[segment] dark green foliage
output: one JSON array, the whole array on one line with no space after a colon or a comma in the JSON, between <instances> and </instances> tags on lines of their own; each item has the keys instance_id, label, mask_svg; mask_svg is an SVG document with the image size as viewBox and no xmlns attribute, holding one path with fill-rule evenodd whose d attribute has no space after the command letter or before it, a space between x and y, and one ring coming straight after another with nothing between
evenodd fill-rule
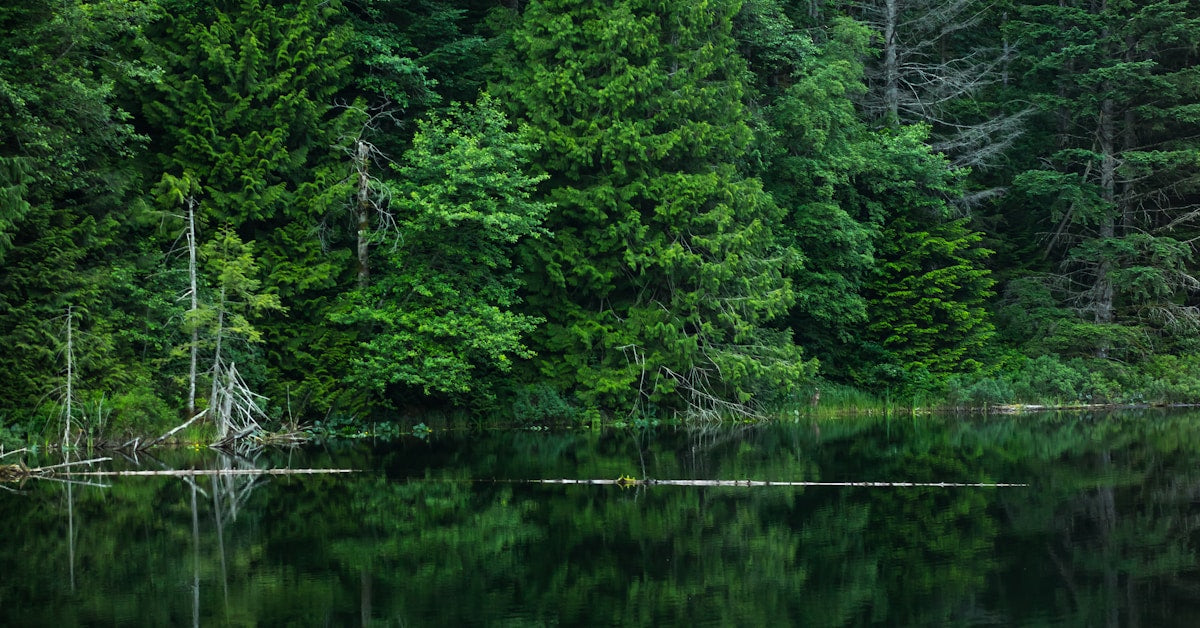
<instances>
[{"instance_id":1,"label":"dark green foliage","mask_svg":"<svg viewBox=\"0 0 1200 628\"><path fill-rule=\"evenodd\" d=\"M867 320L867 302L862 289L875 260L875 247L880 235L882 215L857 205L848 191L854 180L879 154L879 147L857 117L850 99L862 90L862 67L857 58L866 53L867 32L860 26L847 20L836 22L829 42L820 46L795 44L794 56L754 69L758 75L783 75L784 89L763 88L778 93L764 113L771 132L769 166L764 173L766 184L780 206L787 210L786 232L804 256L804 265L791 271L797 298L788 320L799 342L838 372L846 357L844 347Z\"/></svg>"},{"instance_id":2,"label":"dark green foliage","mask_svg":"<svg viewBox=\"0 0 1200 628\"><path fill-rule=\"evenodd\" d=\"M791 34L788 28L751 30L746 36L774 53L757 55L762 65L753 67L765 94L773 97L763 114L769 127L767 182L779 203L789 211L788 234L805 256L804 266L791 271L799 298L788 319L799 341L822 361L825 374L867 385L905 388L934 386L947 373L976 370L992 328L985 306L993 283L983 263L990 252L981 246L981 235L970 230L965 219L953 219L948 201L962 196L962 171L953 171L945 159L930 152L926 128L897 126L894 130L872 131L860 119L850 100L865 92L862 60L869 39L864 27L845 19L834 19L821 45ZM764 12L770 3L758 2L751 6ZM745 16L751 27L763 19ZM771 24L783 20L776 9Z\"/></svg>"},{"instance_id":3,"label":"dark green foliage","mask_svg":"<svg viewBox=\"0 0 1200 628\"><path fill-rule=\"evenodd\" d=\"M557 205L546 221L555 238L529 244L523 262L529 273L529 305L549 321L539 338L540 372L561 387L576 390L587 405L624 410L639 404L656 404L705 412L742 408L760 394L784 392L809 370L786 336L765 330L764 323L784 313L794 297L781 272L793 264L794 254L776 239L781 212L757 180L747 178L735 167L751 138L742 103L742 67L729 32L737 3L684 4L643 0L601 4L549 0L531 3L514 35L512 62L503 65L507 82L499 88L520 119L527 122L542 149L536 162L550 174L546 197Z\"/></svg>"},{"instance_id":4,"label":"dark green foliage","mask_svg":"<svg viewBox=\"0 0 1200 628\"><path fill-rule=\"evenodd\" d=\"M669 413L750 413L808 396L816 370L830 386L862 386L889 400L947 392L959 403L996 403L1028 396L1069 400L1187 400L1199 388L1188 356L1200 349L1200 283L1195 246L1200 236L1200 8L1194 0L1088 1L773 0L504 0L218 0L29 0L0 6L0 11L0 339L0 427L22 435L59 421L64 377L64 316L72 311L75 426L91 436L173 422L190 383L191 347L215 350L216 334L241 339L223 349L278 413L372 416L389 409L504 408L526 422ZM177 215L184 202L196 202L198 243L226 243L225 255L212 248L192 309Z\"/></svg>"},{"instance_id":5,"label":"dark green foliage","mask_svg":"<svg viewBox=\"0 0 1200 628\"><path fill-rule=\"evenodd\" d=\"M1124 358L1180 348L1179 342L1189 342L1200 325L1194 305L1199 283L1194 274L1194 250L1188 240L1196 231L1194 208L1200 189L1197 104L1199 100L1195 31L1200 28L1200 17L1194 3L1162 0L1142 3L1028 3L1007 27L1029 52L1021 61L1031 99L1042 107L1043 128L1054 130L1041 137L1042 162L1014 176L1018 212L1034 208L1049 236L1045 249L1050 267L1044 282L1057 302L1077 313L1086 330L1065 350ZM1132 345L1121 340L1131 337L1142 339Z\"/></svg>"},{"instance_id":6,"label":"dark green foliage","mask_svg":"<svg viewBox=\"0 0 1200 628\"><path fill-rule=\"evenodd\" d=\"M117 82L145 72L137 60L126 55L154 7L144 2L86 2L79 0L34 0L0 7L0 43L6 52L0 60L0 264L0 338L7 349L0 358L0 405L10 417L30 417L61 397L63 383L63 319L69 306L76 311L78 375L76 390L98 391L153 387L144 380L151 370L137 361L136 332L119 325L136 304L119 300L135 273L138 252L118 246L135 238L139 205L128 195L132 186L131 165L139 151L139 140L113 92Z\"/></svg>"},{"instance_id":7,"label":"dark green foliage","mask_svg":"<svg viewBox=\"0 0 1200 628\"><path fill-rule=\"evenodd\" d=\"M477 32L478 26L463 3L444 0L368 0L348 4L354 31L349 47L355 56L354 86L373 103L388 102L412 115L442 100L473 100L483 81L482 74L492 52L492 44Z\"/></svg>"},{"instance_id":8,"label":"dark green foliage","mask_svg":"<svg viewBox=\"0 0 1200 628\"><path fill-rule=\"evenodd\" d=\"M154 27L152 57L164 70L164 78L146 98L143 112L153 128L160 169L196 178L204 211L200 223L201 239L213 224L229 224L243 240L256 242L265 290L278 296L289 315L262 322L267 360L274 373L269 391L277 400L286 396L290 381L300 381L307 394L296 401L301 408L309 399L322 407L334 402L338 373L330 372L328 359L345 361L350 339L333 334L324 323L330 301L353 269L346 230L327 223L343 199L332 198L329 191L338 189L338 137L350 127L352 112L334 109L333 97L349 83L349 56L345 50L350 33L341 23L345 17L339 3L309 1L278 6L253 0L217 4L215 10L167 17Z\"/></svg>"}]
</instances>

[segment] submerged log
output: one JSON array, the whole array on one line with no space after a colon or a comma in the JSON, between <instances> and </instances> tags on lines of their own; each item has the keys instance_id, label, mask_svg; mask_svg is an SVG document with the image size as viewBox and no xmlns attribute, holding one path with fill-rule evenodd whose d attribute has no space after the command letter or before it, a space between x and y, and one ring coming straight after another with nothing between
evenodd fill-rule
<instances>
[{"instance_id":1,"label":"submerged log","mask_svg":"<svg viewBox=\"0 0 1200 628\"><path fill-rule=\"evenodd\" d=\"M0 465L0 482L16 482L31 478L61 481L72 481L64 478L84 477L157 476L189 478L199 476L270 476L356 473L357 469L316 469L312 468L296 469L279 468L269 469L185 469L102 471L87 471L73 470L72 467L110 461L111 458L105 457L34 468L30 468L21 463L13 465Z\"/></svg>"}]
</instances>

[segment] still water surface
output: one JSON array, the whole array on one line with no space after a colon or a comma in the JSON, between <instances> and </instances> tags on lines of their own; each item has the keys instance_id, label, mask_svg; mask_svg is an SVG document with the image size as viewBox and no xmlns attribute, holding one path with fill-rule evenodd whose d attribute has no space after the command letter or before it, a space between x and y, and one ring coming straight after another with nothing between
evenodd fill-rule
<instances>
[{"instance_id":1,"label":"still water surface","mask_svg":"<svg viewBox=\"0 0 1200 628\"><path fill-rule=\"evenodd\" d=\"M1200 413L1143 411L1101 415L841 420L814 427L806 423L606 431L441 433L387 444L354 443L263 454L259 466L352 467L363 471L352 476L179 478L135 477L106 479L107 488L28 482L20 495L0 490L0 625L404 626L517 625L642 626L1195 626L1200 625ZM1022 488L722 487L545 485L521 482L540 478L618 478L1030 483ZM211 453L164 452L164 464L238 466ZM141 468L161 468L159 461L142 458Z\"/></svg>"}]
</instances>

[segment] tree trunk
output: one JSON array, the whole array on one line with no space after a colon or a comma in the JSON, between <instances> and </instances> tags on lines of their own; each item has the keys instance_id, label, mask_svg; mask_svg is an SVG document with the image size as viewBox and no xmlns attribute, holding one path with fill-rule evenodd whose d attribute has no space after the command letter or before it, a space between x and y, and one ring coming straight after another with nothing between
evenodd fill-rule
<instances>
[{"instance_id":1,"label":"tree trunk","mask_svg":"<svg viewBox=\"0 0 1200 628\"><path fill-rule=\"evenodd\" d=\"M366 142L360 140L356 143L355 166L359 177L357 195L357 217L358 229L357 234L358 288L365 288L369 278L369 231L370 212L372 205L370 198L370 183L368 170L370 149Z\"/></svg>"},{"instance_id":2,"label":"tree trunk","mask_svg":"<svg viewBox=\"0 0 1200 628\"><path fill-rule=\"evenodd\" d=\"M209 407L214 414L213 419L216 424L218 432L218 438L224 438L228 430L228 415L223 408L218 408L218 393L221 386L222 372L222 364L221 355L223 335L223 324L224 308L226 304L226 289L222 287L218 304L218 313L215 345L212 370L212 384Z\"/></svg>"},{"instance_id":3,"label":"tree trunk","mask_svg":"<svg viewBox=\"0 0 1200 628\"><path fill-rule=\"evenodd\" d=\"M1114 101L1107 97L1101 104L1099 138L1101 156L1100 181L1102 199L1105 204L1104 213L1099 229L1099 237L1101 241L1110 240L1116 236L1115 229L1117 216L1116 199L1116 162L1114 135ZM1113 306L1114 296L1114 287L1112 282L1113 262L1103 251L1097 265L1094 289L1094 302L1095 322L1102 324L1111 324L1114 320ZM1110 347L1103 341L1096 351L1097 357L1106 358Z\"/></svg>"},{"instance_id":4,"label":"tree trunk","mask_svg":"<svg viewBox=\"0 0 1200 628\"><path fill-rule=\"evenodd\" d=\"M899 77L897 32L899 16L898 0L886 0L885 5L884 34L884 95L887 118L886 122L888 126L896 126L899 122Z\"/></svg>"},{"instance_id":5,"label":"tree trunk","mask_svg":"<svg viewBox=\"0 0 1200 628\"><path fill-rule=\"evenodd\" d=\"M190 312L194 315L198 308L197 251L197 242L195 224L195 211L196 201L194 197L188 197L187 202L187 213L188 225L186 234L189 257L189 274ZM198 326L193 322L191 337L188 404L188 418L195 416L195 403L197 380L199 332Z\"/></svg>"},{"instance_id":6,"label":"tree trunk","mask_svg":"<svg viewBox=\"0 0 1200 628\"><path fill-rule=\"evenodd\" d=\"M72 405L73 393L73 316L72 306L68 306L67 310L66 325L67 346L66 349L67 371L66 378L66 404L64 422L64 435L61 447L65 450L69 443L69 436L70 424L73 411Z\"/></svg>"}]
</instances>

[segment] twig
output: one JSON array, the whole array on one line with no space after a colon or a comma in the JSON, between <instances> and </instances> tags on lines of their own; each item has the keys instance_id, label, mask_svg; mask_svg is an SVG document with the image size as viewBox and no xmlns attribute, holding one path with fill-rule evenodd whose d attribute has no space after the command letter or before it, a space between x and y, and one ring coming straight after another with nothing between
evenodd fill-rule
<instances>
[{"instance_id":1,"label":"twig","mask_svg":"<svg viewBox=\"0 0 1200 628\"><path fill-rule=\"evenodd\" d=\"M28 451L28 448L22 448L20 449L0 454L0 459L15 454Z\"/></svg>"},{"instance_id":2,"label":"twig","mask_svg":"<svg viewBox=\"0 0 1200 628\"><path fill-rule=\"evenodd\" d=\"M51 476L47 476L33 475L33 479L41 480L64 483L65 484L89 486L104 488L109 488L111 485L63 478Z\"/></svg>"}]
</instances>

